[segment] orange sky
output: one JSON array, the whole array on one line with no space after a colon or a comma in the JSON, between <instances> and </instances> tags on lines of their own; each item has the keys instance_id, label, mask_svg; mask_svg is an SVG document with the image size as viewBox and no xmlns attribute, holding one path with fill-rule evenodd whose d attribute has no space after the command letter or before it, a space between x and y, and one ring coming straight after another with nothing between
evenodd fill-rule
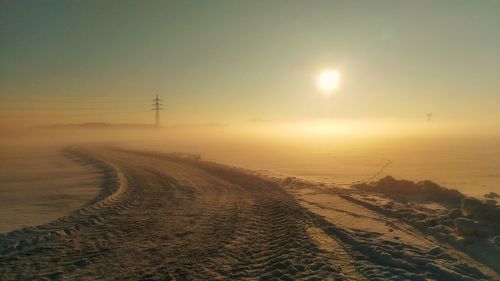
<instances>
[{"instance_id":1,"label":"orange sky","mask_svg":"<svg viewBox=\"0 0 500 281\"><path fill-rule=\"evenodd\" d=\"M371 131L374 127L384 131L427 128L427 113L433 113L433 126L461 131L499 132L500 82L498 68L500 62L500 1L453 1L403 1L242 1L189 2L181 1L53 1L49 3L36 1L4 1L0 9L0 126L42 125L60 123L104 122L121 123L150 123L154 121L149 102L157 92L166 104L161 120L164 125L218 123L240 126L251 126L249 119L264 120L267 127L280 126L279 132L295 126L325 134L360 130ZM337 69L341 75L340 87L330 96L323 95L317 86L317 77L323 69Z\"/></svg>"}]
</instances>

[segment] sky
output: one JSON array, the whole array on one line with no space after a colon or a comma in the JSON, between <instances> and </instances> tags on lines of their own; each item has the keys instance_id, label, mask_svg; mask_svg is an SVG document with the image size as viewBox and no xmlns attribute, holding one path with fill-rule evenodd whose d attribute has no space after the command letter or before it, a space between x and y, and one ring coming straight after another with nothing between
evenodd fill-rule
<instances>
[{"instance_id":1,"label":"sky","mask_svg":"<svg viewBox=\"0 0 500 281\"><path fill-rule=\"evenodd\" d=\"M354 123L370 123L425 124L427 113L433 113L433 123L451 124L457 128L474 127L489 131L500 131L500 1L489 0L411 1L294 1L290 0L254 1L96 1L49 0L43 1L5 0L0 3L0 126L12 126L86 122L149 123L155 121L150 101L157 93L163 100L162 124L244 124L253 119L280 124L301 124L307 127L308 122L344 122L344 127ZM317 77L325 69L336 69L341 75L339 87L327 96L318 89Z\"/></svg>"}]
</instances>

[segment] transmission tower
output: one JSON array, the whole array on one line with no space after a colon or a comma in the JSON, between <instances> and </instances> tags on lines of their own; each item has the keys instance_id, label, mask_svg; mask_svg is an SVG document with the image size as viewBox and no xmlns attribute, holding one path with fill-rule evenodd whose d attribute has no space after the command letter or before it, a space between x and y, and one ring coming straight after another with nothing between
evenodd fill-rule
<instances>
[{"instance_id":1,"label":"transmission tower","mask_svg":"<svg viewBox=\"0 0 500 281\"><path fill-rule=\"evenodd\" d=\"M160 107L164 104L159 103L161 102L161 100L158 96L158 94L157 94L155 99L153 99L153 103L154 101L153 105L152 103L153 109L151 109L155 111L155 124L158 128L160 125L160 110L164 110Z\"/></svg>"}]
</instances>

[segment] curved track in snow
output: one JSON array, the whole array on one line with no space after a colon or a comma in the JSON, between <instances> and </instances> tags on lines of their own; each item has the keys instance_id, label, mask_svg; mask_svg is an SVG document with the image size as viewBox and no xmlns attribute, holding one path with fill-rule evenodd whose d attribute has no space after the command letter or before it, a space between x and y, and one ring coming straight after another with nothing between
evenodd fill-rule
<instances>
[{"instance_id":1,"label":"curved track in snow","mask_svg":"<svg viewBox=\"0 0 500 281\"><path fill-rule=\"evenodd\" d=\"M68 156L93 163L104 171L106 176L101 194L82 208L49 224L23 229L0 235L0 276L5 280L29 280L40 278L71 280L268 280L323 280L327 279L352 280L405 280L469 280L488 279L473 266L454 262L455 257L443 255L439 258L416 245L401 243L395 245L362 231L354 232L340 226L305 207L277 183L235 168L198 160L186 155L130 151L108 148L69 149Z\"/></svg>"}]
</instances>

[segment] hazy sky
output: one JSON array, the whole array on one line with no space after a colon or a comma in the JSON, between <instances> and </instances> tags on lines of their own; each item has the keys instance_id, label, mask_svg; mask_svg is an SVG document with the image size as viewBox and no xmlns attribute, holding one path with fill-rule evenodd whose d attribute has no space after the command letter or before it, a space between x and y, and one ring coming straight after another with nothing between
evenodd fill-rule
<instances>
[{"instance_id":1,"label":"hazy sky","mask_svg":"<svg viewBox=\"0 0 500 281\"><path fill-rule=\"evenodd\" d=\"M369 120L425 121L426 112L434 112L435 122L462 122L466 120L495 126L500 117L500 1L491 0L409 1L289 1L117 1L39 1L4 0L0 6L0 124L43 123L65 123L93 121L142 123L154 121L149 101L157 92L164 100L166 109L163 113L163 124L218 122L231 124L257 118L283 122L293 122L319 118ZM317 89L316 78L321 71L328 68L340 70L341 76L340 88L328 98Z\"/></svg>"}]
</instances>

